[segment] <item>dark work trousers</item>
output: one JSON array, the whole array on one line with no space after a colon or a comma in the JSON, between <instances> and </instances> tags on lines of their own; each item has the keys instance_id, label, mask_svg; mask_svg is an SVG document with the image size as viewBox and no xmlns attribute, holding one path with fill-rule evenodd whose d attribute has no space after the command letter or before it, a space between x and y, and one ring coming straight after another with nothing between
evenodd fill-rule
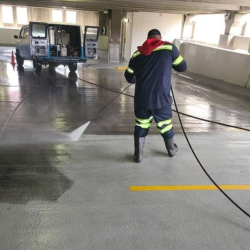
<instances>
[{"instance_id":1,"label":"dark work trousers","mask_svg":"<svg viewBox=\"0 0 250 250\"><path fill-rule=\"evenodd\" d=\"M156 123L156 125L160 134L161 134L163 138L170 139L174 136L174 134L172 122L172 112L170 104L169 106L163 107L159 109L151 110L139 110L135 109L134 114L135 112L135 125L134 136L137 137L143 137L147 136L150 127L153 119Z\"/></svg>"}]
</instances>

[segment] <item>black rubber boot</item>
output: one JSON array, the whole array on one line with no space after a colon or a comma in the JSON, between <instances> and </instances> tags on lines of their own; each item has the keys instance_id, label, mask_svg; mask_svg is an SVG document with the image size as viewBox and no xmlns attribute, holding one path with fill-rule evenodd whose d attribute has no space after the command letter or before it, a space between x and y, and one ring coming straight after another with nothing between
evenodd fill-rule
<instances>
[{"instance_id":1,"label":"black rubber boot","mask_svg":"<svg viewBox=\"0 0 250 250\"><path fill-rule=\"evenodd\" d=\"M135 147L134 156L134 161L138 163L140 163L142 160L143 150L145 142L145 137L134 137L134 149Z\"/></svg>"},{"instance_id":2,"label":"black rubber boot","mask_svg":"<svg viewBox=\"0 0 250 250\"><path fill-rule=\"evenodd\" d=\"M177 146L174 142L174 137L170 138L172 139L168 139L164 138L165 145L169 155L169 157L171 157L175 156L176 152L178 151L178 147Z\"/></svg>"}]
</instances>

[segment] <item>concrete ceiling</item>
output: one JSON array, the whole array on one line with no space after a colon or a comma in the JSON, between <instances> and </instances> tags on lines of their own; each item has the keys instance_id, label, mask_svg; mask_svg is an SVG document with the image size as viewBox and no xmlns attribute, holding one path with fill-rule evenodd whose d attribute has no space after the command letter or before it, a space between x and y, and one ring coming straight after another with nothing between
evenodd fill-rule
<instances>
[{"instance_id":1,"label":"concrete ceiling","mask_svg":"<svg viewBox=\"0 0 250 250\"><path fill-rule=\"evenodd\" d=\"M228 11L232 11L240 13L250 13L250 0L107 0L109 1L103 0L6 0L4 1L0 0L0 4L14 5L23 6L44 7L51 8L60 8L65 7L68 9L82 10L97 11L104 11L110 9L129 11L163 12L174 13L188 14L199 13L218 13Z\"/></svg>"}]
</instances>

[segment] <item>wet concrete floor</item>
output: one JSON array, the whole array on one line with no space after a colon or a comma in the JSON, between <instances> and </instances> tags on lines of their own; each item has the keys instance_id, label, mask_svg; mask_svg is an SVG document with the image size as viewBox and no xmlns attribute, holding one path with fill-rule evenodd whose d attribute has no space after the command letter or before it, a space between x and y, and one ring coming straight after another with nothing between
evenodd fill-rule
<instances>
[{"instance_id":1,"label":"wet concrete floor","mask_svg":"<svg viewBox=\"0 0 250 250\"><path fill-rule=\"evenodd\" d=\"M166 155L162 139L153 125L147 140L142 164L137 164L132 162L134 121L133 110L133 100L134 86L127 83L123 76L124 71L115 69L119 66L126 66L126 63L115 64L92 60L80 65L76 74L69 73L67 68L59 67L54 71L43 68L41 74L35 74L30 63L25 61L24 67L12 66L8 60L8 54L11 48L4 48L0 58L0 202L1 228L0 232L1 250L16 249L20 250L35 249L106 249L193 249L249 249L250 239L250 219L233 205L217 190L131 192L130 186L201 185L212 185L195 159L185 139L176 112L173 121L179 151L175 158L170 158ZM249 132L212 123L187 116L181 115L184 128L195 151L206 168L218 184L237 185L250 184ZM185 114L234 126L250 129L250 90L215 81L190 74L182 76L172 74L172 84L179 111ZM250 195L248 189L227 191L229 195L249 213ZM91 121L78 141L62 140L63 135Z\"/></svg>"}]
</instances>

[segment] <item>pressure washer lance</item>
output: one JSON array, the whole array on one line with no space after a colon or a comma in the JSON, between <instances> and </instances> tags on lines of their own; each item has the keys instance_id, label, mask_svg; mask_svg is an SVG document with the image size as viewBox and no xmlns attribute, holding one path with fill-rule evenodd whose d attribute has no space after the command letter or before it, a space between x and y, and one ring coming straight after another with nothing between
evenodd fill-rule
<instances>
[{"instance_id":1,"label":"pressure washer lance","mask_svg":"<svg viewBox=\"0 0 250 250\"><path fill-rule=\"evenodd\" d=\"M246 215L250 218L250 214L248 213L242 208L226 194L212 178L208 173L201 163L193 149L186 134L185 130L182 123L176 102L173 90L171 85L172 98L173 97L174 102L176 110L181 127L187 142L194 156L202 169L207 176L210 180L221 192L225 197L229 200L239 209Z\"/></svg>"}]
</instances>

